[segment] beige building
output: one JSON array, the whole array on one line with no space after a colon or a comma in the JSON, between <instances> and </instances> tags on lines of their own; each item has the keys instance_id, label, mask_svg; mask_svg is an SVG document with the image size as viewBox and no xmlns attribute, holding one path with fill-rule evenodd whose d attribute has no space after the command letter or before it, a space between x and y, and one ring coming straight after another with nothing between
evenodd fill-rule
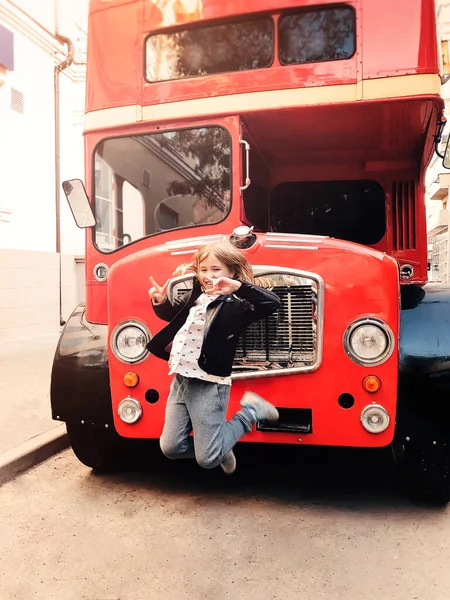
<instances>
[{"instance_id":1,"label":"beige building","mask_svg":"<svg viewBox=\"0 0 450 600\"><path fill-rule=\"evenodd\" d=\"M59 332L60 325L84 296L84 233L76 228L62 192L60 182L69 177L83 177L83 118L85 87L85 56L88 1L84 0L1 0L0 5L0 159L1 170L0 185L0 342Z\"/></svg>"},{"instance_id":2,"label":"beige building","mask_svg":"<svg viewBox=\"0 0 450 600\"><path fill-rule=\"evenodd\" d=\"M449 221L448 199L450 183L450 172L440 173L430 184L427 189L429 200L429 204L434 203L438 209L432 208L428 214L428 243L429 265L429 277L431 281L449 282L449 242L450 238L448 229Z\"/></svg>"},{"instance_id":3,"label":"beige building","mask_svg":"<svg viewBox=\"0 0 450 600\"><path fill-rule=\"evenodd\" d=\"M429 166L426 182L427 218L428 240L429 275L430 281L439 281L447 283L450 281L449 258L450 243L449 230L449 212L448 199L450 184L450 170L445 169L442 164L442 159L435 154ZM438 40L440 42L450 40L450 0L436 0ZM445 112L448 119L450 114L450 81L446 81L446 75L443 79L442 93L446 106ZM450 130L450 125L447 124L439 152L444 153Z\"/></svg>"}]
</instances>

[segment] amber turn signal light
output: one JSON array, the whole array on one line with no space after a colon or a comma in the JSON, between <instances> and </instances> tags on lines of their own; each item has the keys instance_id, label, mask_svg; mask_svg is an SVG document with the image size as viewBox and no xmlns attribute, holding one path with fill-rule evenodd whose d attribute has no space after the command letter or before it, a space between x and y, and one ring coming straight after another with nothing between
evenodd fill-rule
<instances>
[{"instance_id":1,"label":"amber turn signal light","mask_svg":"<svg viewBox=\"0 0 450 600\"><path fill-rule=\"evenodd\" d=\"M362 383L365 390L370 393L374 393L378 392L381 387L381 381L377 376L369 375L364 378Z\"/></svg>"},{"instance_id":2,"label":"amber turn signal light","mask_svg":"<svg viewBox=\"0 0 450 600\"><path fill-rule=\"evenodd\" d=\"M123 378L123 381L126 387L132 388L136 387L139 382L139 376L135 373L131 371L125 374Z\"/></svg>"}]
</instances>

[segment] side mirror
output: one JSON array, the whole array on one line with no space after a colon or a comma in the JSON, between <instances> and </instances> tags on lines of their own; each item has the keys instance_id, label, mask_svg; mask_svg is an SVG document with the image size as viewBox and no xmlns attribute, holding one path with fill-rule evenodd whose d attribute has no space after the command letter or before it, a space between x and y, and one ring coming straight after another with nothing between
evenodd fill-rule
<instances>
[{"instance_id":1,"label":"side mirror","mask_svg":"<svg viewBox=\"0 0 450 600\"><path fill-rule=\"evenodd\" d=\"M442 163L445 169L450 169L450 134L447 140L446 147L444 154Z\"/></svg>"},{"instance_id":2,"label":"side mirror","mask_svg":"<svg viewBox=\"0 0 450 600\"><path fill-rule=\"evenodd\" d=\"M81 180L77 179L65 181L62 184L63 190L76 223L79 228L86 228L95 226L96 222L85 188Z\"/></svg>"},{"instance_id":3,"label":"side mirror","mask_svg":"<svg viewBox=\"0 0 450 600\"><path fill-rule=\"evenodd\" d=\"M435 151L438 157L442 159L442 164L445 169L450 169L450 149L449 145L450 141L450 135L448 135L446 146L444 154L439 151L439 144L441 143L444 129L447 121L446 117L442 115L439 125L438 132L434 137Z\"/></svg>"}]
</instances>

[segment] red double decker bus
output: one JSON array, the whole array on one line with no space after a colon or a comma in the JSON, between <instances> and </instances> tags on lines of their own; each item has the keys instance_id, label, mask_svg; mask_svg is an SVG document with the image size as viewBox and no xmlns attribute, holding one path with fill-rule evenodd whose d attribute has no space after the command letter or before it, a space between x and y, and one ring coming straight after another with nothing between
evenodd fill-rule
<instances>
[{"instance_id":1,"label":"red double decker bus","mask_svg":"<svg viewBox=\"0 0 450 600\"><path fill-rule=\"evenodd\" d=\"M412 491L430 499L446 501L450 498L448 409L449 291L427 283L427 244L423 178L443 124L434 0L322 0L222 0L90 0L85 141L87 199L80 181L65 182L64 188L79 225L86 227L86 303L75 309L62 334L54 361L51 398L53 417L66 422L72 448L83 463L97 469L115 465L117 447L131 438L158 439L162 430L169 380L166 364L147 352L146 343L163 325L151 308L148 296L149 274L163 282L204 243L226 238L246 255L257 275L269 275L282 304L277 314L251 326L240 340L234 364L230 409L233 414L244 391L250 389L271 400L280 410L279 424L259 423L243 442L382 448L390 445ZM190 292L192 275L173 277L168 294L173 298Z\"/></svg>"}]
</instances>

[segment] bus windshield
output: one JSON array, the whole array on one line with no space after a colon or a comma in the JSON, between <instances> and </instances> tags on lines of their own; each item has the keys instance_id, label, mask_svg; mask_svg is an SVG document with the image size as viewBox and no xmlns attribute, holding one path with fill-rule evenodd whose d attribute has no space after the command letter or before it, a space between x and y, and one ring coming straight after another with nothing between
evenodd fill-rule
<instances>
[{"instance_id":1,"label":"bus windshield","mask_svg":"<svg viewBox=\"0 0 450 600\"><path fill-rule=\"evenodd\" d=\"M231 137L228 131L220 126L171 131L162 133L110 138L103 141L98 145L94 156L95 176L95 244L102 252L109 252L142 238L159 232L220 222L228 215L231 205Z\"/></svg>"}]
</instances>

